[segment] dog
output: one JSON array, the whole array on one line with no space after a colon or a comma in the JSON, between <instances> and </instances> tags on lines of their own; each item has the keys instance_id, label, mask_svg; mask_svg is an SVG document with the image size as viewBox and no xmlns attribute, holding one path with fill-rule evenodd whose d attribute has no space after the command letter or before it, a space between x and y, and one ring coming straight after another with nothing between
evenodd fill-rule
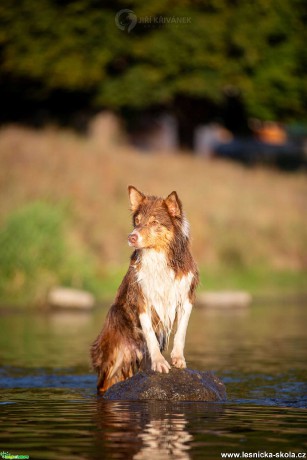
<instances>
[{"instance_id":1,"label":"dog","mask_svg":"<svg viewBox=\"0 0 307 460\"><path fill-rule=\"evenodd\" d=\"M153 371L168 373L171 367L162 354L168 343L174 323L176 323L176 329L171 357L172 365L178 368L185 368L184 348L186 332L199 277L197 267L190 252L189 233L189 224L183 212L181 202L175 190L165 199L154 196L147 196L133 186L128 187L134 229L128 237L128 244L134 248L128 270L118 290L116 298L107 315L103 328L91 348L92 365L98 375L97 391L103 393L114 384L132 376L141 368L151 367Z\"/></svg>"}]
</instances>

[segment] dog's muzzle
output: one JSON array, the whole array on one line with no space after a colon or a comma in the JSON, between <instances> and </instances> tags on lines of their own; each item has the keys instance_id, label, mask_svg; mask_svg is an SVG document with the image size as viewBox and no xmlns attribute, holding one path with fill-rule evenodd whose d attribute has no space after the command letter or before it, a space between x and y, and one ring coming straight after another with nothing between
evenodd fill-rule
<instances>
[{"instance_id":1,"label":"dog's muzzle","mask_svg":"<svg viewBox=\"0 0 307 460\"><path fill-rule=\"evenodd\" d=\"M139 238L138 232L134 231L133 232L129 234L128 238L128 242L129 246L136 246L138 242Z\"/></svg>"}]
</instances>

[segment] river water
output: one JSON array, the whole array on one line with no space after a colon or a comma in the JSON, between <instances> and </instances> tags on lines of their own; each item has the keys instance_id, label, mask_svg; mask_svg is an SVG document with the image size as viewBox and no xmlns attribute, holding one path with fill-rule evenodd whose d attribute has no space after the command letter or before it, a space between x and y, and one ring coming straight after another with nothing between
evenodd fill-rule
<instances>
[{"instance_id":1,"label":"river water","mask_svg":"<svg viewBox=\"0 0 307 460\"><path fill-rule=\"evenodd\" d=\"M30 459L80 460L85 459L220 459L226 454L239 454L243 458L271 458L293 458L307 451L307 397L306 374L307 352L307 305L261 304L245 309L215 310L195 308L189 325L186 348L188 367L204 370L213 370L225 383L228 395L227 403L107 402L96 396L96 377L89 370L88 346L98 333L107 309L98 309L93 313L70 313L62 312L43 314L0 310L0 427L0 451L15 455L28 455Z\"/></svg>"}]
</instances>

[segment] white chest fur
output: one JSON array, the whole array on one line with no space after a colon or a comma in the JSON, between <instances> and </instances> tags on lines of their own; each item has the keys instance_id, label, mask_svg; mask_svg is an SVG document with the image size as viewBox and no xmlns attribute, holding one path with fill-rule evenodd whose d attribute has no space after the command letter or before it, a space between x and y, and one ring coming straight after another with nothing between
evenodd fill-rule
<instances>
[{"instance_id":1,"label":"white chest fur","mask_svg":"<svg viewBox=\"0 0 307 460\"><path fill-rule=\"evenodd\" d=\"M193 276L191 272L179 279L175 279L175 273L167 264L167 260L163 252L158 252L154 250L148 249L142 251L137 280L141 286L149 313L152 306L155 309L166 330L170 331L174 321L177 309L181 308L188 297L190 287Z\"/></svg>"}]
</instances>

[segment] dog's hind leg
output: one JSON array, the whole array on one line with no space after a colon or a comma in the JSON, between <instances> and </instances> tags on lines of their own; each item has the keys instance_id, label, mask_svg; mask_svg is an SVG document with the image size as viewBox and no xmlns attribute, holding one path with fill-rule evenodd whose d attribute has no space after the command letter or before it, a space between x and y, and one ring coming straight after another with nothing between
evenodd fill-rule
<instances>
[{"instance_id":1,"label":"dog's hind leg","mask_svg":"<svg viewBox=\"0 0 307 460\"><path fill-rule=\"evenodd\" d=\"M121 343L120 346L115 346L112 350L108 350L108 353L102 359L102 364L98 371L98 377L97 390L102 393L104 392L113 385L118 382L123 381L132 376L137 372L141 365L144 353L134 345Z\"/></svg>"}]
</instances>

